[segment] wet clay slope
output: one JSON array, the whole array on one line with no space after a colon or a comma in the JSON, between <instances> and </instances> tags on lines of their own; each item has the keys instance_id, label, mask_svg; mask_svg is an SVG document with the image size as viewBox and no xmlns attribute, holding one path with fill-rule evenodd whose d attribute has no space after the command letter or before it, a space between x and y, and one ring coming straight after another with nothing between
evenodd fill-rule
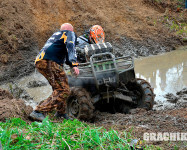
<instances>
[{"instance_id":1,"label":"wet clay slope","mask_svg":"<svg viewBox=\"0 0 187 150\"><path fill-rule=\"evenodd\" d=\"M13 117L20 118L26 121L28 121L28 116L32 111L33 110L31 106L26 106L24 101L19 99L20 100L13 98L13 97L8 91L0 89L0 121L6 121L6 119L13 118Z\"/></svg>"},{"instance_id":2,"label":"wet clay slope","mask_svg":"<svg viewBox=\"0 0 187 150\"><path fill-rule=\"evenodd\" d=\"M15 77L22 76L34 70L34 58L45 42L53 32L58 30L60 25L65 22L69 22L74 25L77 35L81 34L91 26L94 24L99 24L105 29L107 41L109 41L121 52L131 54L136 56L141 55L145 56L151 54L155 54L162 52L169 51L178 44L181 44L178 39L178 38L173 32L169 32L167 27L163 26L162 23L157 20L164 15L163 11L160 11L154 8L143 0L106 0L108 1L100 0L64 0L66 1L58 0L53 1L45 0L5 0L0 0L0 71L1 69L0 77L0 81L9 80Z\"/></svg>"}]
</instances>

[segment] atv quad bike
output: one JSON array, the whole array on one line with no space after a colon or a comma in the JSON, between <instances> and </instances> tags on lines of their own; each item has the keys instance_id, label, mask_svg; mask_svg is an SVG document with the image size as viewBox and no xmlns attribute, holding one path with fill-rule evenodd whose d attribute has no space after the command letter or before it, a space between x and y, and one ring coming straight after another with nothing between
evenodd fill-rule
<instances>
[{"instance_id":1,"label":"atv quad bike","mask_svg":"<svg viewBox=\"0 0 187 150\"><path fill-rule=\"evenodd\" d=\"M130 56L116 57L113 53L113 49L111 44L107 42L102 44L93 44L85 46L85 48L77 50L78 55L82 55L78 57L80 57L87 61L86 63L80 63L79 66L80 73L78 77L73 76L69 67L65 65L65 70L68 76L69 84L71 88L71 94L67 102L67 111L69 115L78 119L85 120L89 120L93 118L95 110L105 111L113 113L119 112L122 113L128 113L130 109L137 108L137 107L144 108L148 110L152 109L154 102L154 94L150 84L146 81L142 79L135 78L134 65L134 59Z\"/></svg>"}]
</instances>

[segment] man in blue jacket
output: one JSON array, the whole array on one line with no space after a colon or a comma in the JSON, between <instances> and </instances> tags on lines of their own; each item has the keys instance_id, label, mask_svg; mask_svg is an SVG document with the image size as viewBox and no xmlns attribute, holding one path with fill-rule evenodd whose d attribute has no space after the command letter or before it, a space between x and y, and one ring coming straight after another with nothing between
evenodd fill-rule
<instances>
[{"instance_id":1,"label":"man in blue jacket","mask_svg":"<svg viewBox=\"0 0 187 150\"><path fill-rule=\"evenodd\" d=\"M78 65L77 60L75 45L76 41L76 36L74 32L73 31L73 27L70 23L65 23L61 25L60 31L56 32L49 38L40 52L37 56L35 61L35 65L37 69L48 81L52 87L53 91L52 95L47 98L46 100L42 101L30 115L32 119L41 121L45 118L43 114L43 113L48 112L49 112L55 109L56 111L55 117L62 117L66 119L71 119L66 113L66 100L69 96L70 92L70 89L68 84L68 80L63 68L63 64L65 63L70 66L73 70L75 75L79 75L79 70L77 66Z\"/></svg>"}]
</instances>

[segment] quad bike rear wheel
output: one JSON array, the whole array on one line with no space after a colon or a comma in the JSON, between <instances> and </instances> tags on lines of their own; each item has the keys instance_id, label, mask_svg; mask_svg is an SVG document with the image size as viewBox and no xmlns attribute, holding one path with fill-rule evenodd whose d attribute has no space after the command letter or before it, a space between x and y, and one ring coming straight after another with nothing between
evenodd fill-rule
<instances>
[{"instance_id":1,"label":"quad bike rear wheel","mask_svg":"<svg viewBox=\"0 0 187 150\"><path fill-rule=\"evenodd\" d=\"M138 78L134 80L129 83L128 83L127 87L130 91L134 92L133 93L136 97L135 102L136 100L137 106L137 107L142 108L146 108L147 110L151 110L153 107L155 95L153 91L153 87L152 89L151 86L147 81L143 79Z\"/></svg>"},{"instance_id":2,"label":"quad bike rear wheel","mask_svg":"<svg viewBox=\"0 0 187 150\"><path fill-rule=\"evenodd\" d=\"M94 106L93 105L89 94L85 89L81 88L77 88L73 87L72 89L71 87L71 94L67 101L67 109L68 115L78 119L88 121L92 119L93 117Z\"/></svg>"}]
</instances>

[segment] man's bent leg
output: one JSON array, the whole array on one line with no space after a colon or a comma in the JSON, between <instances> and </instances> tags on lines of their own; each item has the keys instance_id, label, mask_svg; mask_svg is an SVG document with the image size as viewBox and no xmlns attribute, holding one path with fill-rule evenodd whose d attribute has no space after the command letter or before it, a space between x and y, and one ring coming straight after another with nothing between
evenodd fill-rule
<instances>
[{"instance_id":1,"label":"man's bent leg","mask_svg":"<svg viewBox=\"0 0 187 150\"><path fill-rule=\"evenodd\" d=\"M54 90L56 90L56 95L55 93L54 98L57 102L57 108L56 106L57 113L61 114L65 114L66 112L66 101L70 94L70 89L68 84L68 80L66 75L65 72L62 67L55 63L54 65L55 71L54 69L55 74L54 72L55 78L55 85L56 85Z\"/></svg>"},{"instance_id":2,"label":"man's bent leg","mask_svg":"<svg viewBox=\"0 0 187 150\"><path fill-rule=\"evenodd\" d=\"M54 85L50 83L53 83L54 81L54 75L52 71L51 66L52 61L48 60L42 60L38 62L37 61L36 67L41 74L45 77L51 85ZM35 110L38 112L49 112L51 111L56 107L52 104L53 100L53 94L51 95L45 100L44 100L41 102L40 103L36 108ZM53 89L53 86L52 87Z\"/></svg>"},{"instance_id":3,"label":"man's bent leg","mask_svg":"<svg viewBox=\"0 0 187 150\"><path fill-rule=\"evenodd\" d=\"M66 112L66 99L69 97L70 91L67 77L62 67L60 66L56 63L50 60L46 68L40 68L44 65L40 65L37 64L38 71L45 76L48 80L53 89L53 91L52 96L45 100L39 105L37 106L36 110L40 112L46 112L50 111L55 108L56 108L57 112L61 114L65 114ZM40 67L38 66L42 66Z\"/></svg>"}]
</instances>

